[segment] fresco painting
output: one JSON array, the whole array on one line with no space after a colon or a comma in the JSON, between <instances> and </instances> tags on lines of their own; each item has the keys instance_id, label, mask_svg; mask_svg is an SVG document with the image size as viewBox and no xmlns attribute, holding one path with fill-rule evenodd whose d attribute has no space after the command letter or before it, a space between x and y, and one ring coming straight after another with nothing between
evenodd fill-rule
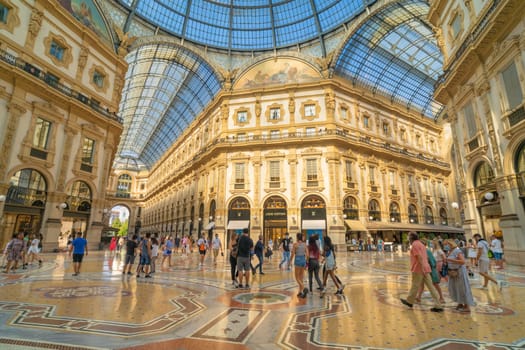
<instances>
[{"instance_id":1,"label":"fresco painting","mask_svg":"<svg viewBox=\"0 0 525 350\"><path fill-rule=\"evenodd\" d=\"M312 67L298 60L284 58L286 59L271 59L258 64L246 72L235 85L236 88L247 88L258 87L268 85L296 83L302 83L317 80L321 78L320 74Z\"/></svg>"},{"instance_id":2,"label":"fresco painting","mask_svg":"<svg viewBox=\"0 0 525 350\"><path fill-rule=\"evenodd\" d=\"M93 31L100 37L106 41L111 42L111 39L104 20L99 11L93 0L59 0L59 3L79 21L85 25Z\"/></svg>"}]
</instances>

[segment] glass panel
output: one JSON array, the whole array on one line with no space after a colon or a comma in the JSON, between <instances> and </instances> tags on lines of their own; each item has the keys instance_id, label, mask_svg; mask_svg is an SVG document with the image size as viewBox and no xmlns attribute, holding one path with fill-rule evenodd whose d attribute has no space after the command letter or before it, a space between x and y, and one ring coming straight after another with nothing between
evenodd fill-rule
<instances>
[{"instance_id":1,"label":"glass panel","mask_svg":"<svg viewBox=\"0 0 525 350\"><path fill-rule=\"evenodd\" d=\"M33 137L33 146L43 149L47 149L49 135L51 128L51 123L45 120L38 118L36 123L35 130Z\"/></svg>"},{"instance_id":2,"label":"glass panel","mask_svg":"<svg viewBox=\"0 0 525 350\"><path fill-rule=\"evenodd\" d=\"M82 163L88 164L92 164L93 163L93 159L94 147L95 141L88 138L84 138L83 142L82 153Z\"/></svg>"},{"instance_id":3,"label":"glass panel","mask_svg":"<svg viewBox=\"0 0 525 350\"><path fill-rule=\"evenodd\" d=\"M50 55L54 56L55 57L59 60L61 61L63 58L65 52L65 48L61 46L57 43L54 41L52 41L50 47L50 52L49 50Z\"/></svg>"},{"instance_id":4,"label":"glass panel","mask_svg":"<svg viewBox=\"0 0 525 350\"><path fill-rule=\"evenodd\" d=\"M315 159L307 159L306 162L307 181L317 180L317 160Z\"/></svg>"},{"instance_id":5,"label":"glass panel","mask_svg":"<svg viewBox=\"0 0 525 350\"><path fill-rule=\"evenodd\" d=\"M523 100L523 94L516 67L513 61L506 69L502 71L502 75L506 93L507 99L509 105L509 109L512 110L521 104Z\"/></svg>"},{"instance_id":6,"label":"glass panel","mask_svg":"<svg viewBox=\"0 0 525 350\"><path fill-rule=\"evenodd\" d=\"M478 133L476 119L473 108L472 103L468 103L464 108L465 123L466 123L468 135L467 136L469 139L475 136Z\"/></svg>"},{"instance_id":7,"label":"glass panel","mask_svg":"<svg viewBox=\"0 0 525 350\"><path fill-rule=\"evenodd\" d=\"M6 6L0 3L0 22L5 23L7 23L8 14L9 10Z\"/></svg>"}]
</instances>

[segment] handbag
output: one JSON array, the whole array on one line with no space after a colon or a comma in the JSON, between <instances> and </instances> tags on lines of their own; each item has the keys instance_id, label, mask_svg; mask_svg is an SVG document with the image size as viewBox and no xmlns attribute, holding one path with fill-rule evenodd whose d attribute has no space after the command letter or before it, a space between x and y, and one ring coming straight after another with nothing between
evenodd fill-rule
<instances>
[{"instance_id":1,"label":"handbag","mask_svg":"<svg viewBox=\"0 0 525 350\"><path fill-rule=\"evenodd\" d=\"M459 270L457 269L449 269L448 272L449 277L453 278L457 278L459 275Z\"/></svg>"},{"instance_id":2,"label":"handbag","mask_svg":"<svg viewBox=\"0 0 525 350\"><path fill-rule=\"evenodd\" d=\"M448 264L447 263L443 263L442 266L440 273L442 277L446 277L447 276L449 272L448 268Z\"/></svg>"}]
</instances>

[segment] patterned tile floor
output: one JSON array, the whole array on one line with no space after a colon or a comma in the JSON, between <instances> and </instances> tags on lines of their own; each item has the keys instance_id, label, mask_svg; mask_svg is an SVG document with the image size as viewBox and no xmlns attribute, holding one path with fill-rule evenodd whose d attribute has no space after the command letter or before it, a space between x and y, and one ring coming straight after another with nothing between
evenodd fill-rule
<instances>
[{"instance_id":1,"label":"patterned tile floor","mask_svg":"<svg viewBox=\"0 0 525 350\"><path fill-rule=\"evenodd\" d=\"M455 312L455 305L447 296L446 282L442 282L447 303L445 313L437 314L427 311L433 305L430 296L425 292L422 302L411 310L400 304L399 298L406 296L410 284L407 253L340 253L338 274L346 286L343 296L336 296L332 281L328 282L329 290L323 299L316 290L305 299L299 299L292 272L278 270L278 256L265 263L265 276L256 275L249 290L237 290L231 285L228 260L220 256L216 267L208 256L203 268L198 267L198 253L188 257L176 256L172 268L158 269L152 279L123 275L120 255L110 256L108 252L94 252L85 259L80 276L72 276L72 264L63 253L44 256L45 262L41 268L36 266L7 275L0 272L0 349L210 349L351 349L525 349L525 268L511 266L491 272L496 278L505 280L505 288L499 292L495 286L481 291L479 275L472 278L471 283L477 304L470 314Z\"/></svg>"}]
</instances>

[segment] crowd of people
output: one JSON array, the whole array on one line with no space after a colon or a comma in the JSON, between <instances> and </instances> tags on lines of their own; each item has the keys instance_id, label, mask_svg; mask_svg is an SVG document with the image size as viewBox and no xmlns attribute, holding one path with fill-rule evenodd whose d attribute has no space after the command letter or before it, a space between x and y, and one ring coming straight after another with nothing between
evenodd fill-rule
<instances>
[{"instance_id":1,"label":"crowd of people","mask_svg":"<svg viewBox=\"0 0 525 350\"><path fill-rule=\"evenodd\" d=\"M415 303L421 303L421 297L425 286L431 294L434 304L430 311L439 312L443 311L444 298L440 283L446 281L450 298L457 304L455 309L460 312L470 312L475 303L471 288L469 277L473 277L473 271L476 267L483 278L483 284L479 287L486 291L489 282L493 282L501 290L504 282L489 275L490 252L494 252L495 268L502 268L502 242L496 237L492 235L490 244L477 233L467 242L457 239L443 239L437 238L430 242L424 238L420 239L417 233L411 231L408 235L410 246L410 253L411 287L407 297L399 300L411 309ZM496 258L495 250L501 253Z\"/></svg>"},{"instance_id":2,"label":"crowd of people","mask_svg":"<svg viewBox=\"0 0 525 350\"><path fill-rule=\"evenodd\" d=\"M399 300L411 309L415 303L420 303L425 288L430 292L434 305L430 310L434 312L443 312L444 297L441 283L446 282L450 299L457 303L456 310L467 313L475 303L472 293L469 279L476 269L483 279L480 289L487 289L491 281L501 290L503 283L489 274L490 259L494 259L494 269L503 268L503 243L497 236L491 236L490 243L477 234L467 241L456 239L441 239L439 236L431 241L419 237L417 233L411 232L407 235L410 246L410 255L411 287L407 297ZM189 236L173 238L169 235L159 238L147 232L139 237L113 237L109 246L110 255L125 253L124 264L121 274L150 278L157 271L157 264L160 269L173 266L172 255L179 254L184 258L196 247L199 254L199 267L203 266L207 252L211 250L211 259L215 267L219 255L224 256L223 245L217 233L211 241L207 240L204 234L196 241ZM321 238L314 233L307 238L301 233L296 233L295 242L287 232L279 242L279 250L282 257L278 266L280 270L291 271L293 266L293 274L298 286L297 297L304 298L313 291L314 279L321 297L325 294L329 276L335 287L336 295L342 294L345 286L337 276L336 251L330 237L326 234ZM254 245L248 229L244 229L241 235L233 234L228 245L232 284L237 288L249 289L251 276L257 274L264 275L263 267L265 259L270 260L273 254L274 242L270 239L266 246L261 235ZM15 234L5 247L2 266L5 274L18 269L20 263L23 270L36 261L42 266L41 251L43 238L41 234L27 234L20 232ZM88 254L88 243L79 231L75 238L71 237L68 243L68 251L73 262L74 276L79 275L83 257ZM133 268L136 257L139 263ZM256 266L251 262L256 259ZM159 256L163 257L158 264Z\"/></svg>"}]
</instances>

